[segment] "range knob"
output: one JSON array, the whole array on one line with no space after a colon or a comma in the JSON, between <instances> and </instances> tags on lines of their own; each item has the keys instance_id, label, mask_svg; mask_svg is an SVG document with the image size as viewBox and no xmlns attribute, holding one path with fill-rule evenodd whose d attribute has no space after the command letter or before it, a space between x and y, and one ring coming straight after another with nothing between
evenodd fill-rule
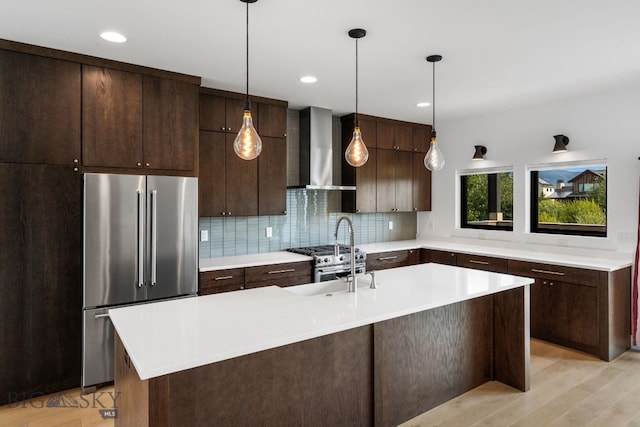
<instances>
[{"instance_id":1,"label":"range knob","mask_svg":"<svg viewBox=\"0 0 640 427\"><path fill-rule=\"evenodd\" d=\"M344 256L340 256L339 259L341 261L345 260L344 259Z\"/></svg>"},{"instance_id":2,"label":"range knob","mask_svg":"<svg viewBox=\"0 0 640 427\"><path fill-rule=\"evenodd\" d=\"M324 258L324 262L329 262L329 258Z\"/></svg>"}]
</instances>

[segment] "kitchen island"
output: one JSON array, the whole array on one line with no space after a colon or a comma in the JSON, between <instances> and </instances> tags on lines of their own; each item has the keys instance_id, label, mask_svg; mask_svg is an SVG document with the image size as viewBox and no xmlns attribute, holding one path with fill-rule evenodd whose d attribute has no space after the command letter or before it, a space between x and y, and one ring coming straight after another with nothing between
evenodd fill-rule
<instances>
[{"instance_id":1,"label":"kitchen island","mask_svg":"<svg viewBox=\"0 0 640 427\"><path fill-rule=\"evenodd\" d=\"M361 278L357 293L347 293L345 282L326 282L283 289L275 286L112 310L110 315L117 332L115 388L120 394L118 425L396 425L489 380L497 380L526 392L529 386L529 286L532 279L442 265L426 264L377 272L378 289L368 289L368 278Z\"/></svg>"}]
</instances>

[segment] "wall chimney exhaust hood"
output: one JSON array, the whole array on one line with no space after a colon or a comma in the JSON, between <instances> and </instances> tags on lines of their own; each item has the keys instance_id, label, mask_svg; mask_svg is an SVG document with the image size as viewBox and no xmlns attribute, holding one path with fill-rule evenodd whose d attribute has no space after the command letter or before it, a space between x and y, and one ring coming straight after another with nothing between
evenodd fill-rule
<instances>
[{"instance_id":1,"label":"wall chimney exhaust hood","mask_svg":"<svg viewBox=\"0 0 640 427\"><path fill-rule=\"evenodd\" d=\"M355 190L356 186L343 186L333 181L334 177L332 129L332 110L316 107L309 107L300 111L300 141L299 160L300 186L308 189L323 190Z\"/></svg>"}]
</instances>

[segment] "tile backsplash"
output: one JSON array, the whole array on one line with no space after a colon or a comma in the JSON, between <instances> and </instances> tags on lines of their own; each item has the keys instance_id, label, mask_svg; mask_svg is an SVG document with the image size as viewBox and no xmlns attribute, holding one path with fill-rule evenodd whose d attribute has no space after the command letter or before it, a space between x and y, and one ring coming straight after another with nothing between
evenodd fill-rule
<instances>
[{"instance_id":1,"label":"tile backsplash","mask_svg":"<svg viewBox=\"0 0 640 427\"><path fill-rule=\"evenodd\" d=\"M332 206L339 206L340 193L336 191L322 190L287 189L287 214L275 216L212 218L199 218L199 230L208 230L209 241L199 243L199 258L207 258L279 251L289 248L334 243L335 224L342 213L332 212ZM347 214L353 219L356 245L379 242L410 239L414 239L416 235L416 213L372 213L370 214ZM338 236L339 242L348 244L349 240L346 224L341 224ZM273 237L267 237L266 228L271 227ZM393 222L393 229L389 230L389 221Z\"/></svg>"}]
</instances>

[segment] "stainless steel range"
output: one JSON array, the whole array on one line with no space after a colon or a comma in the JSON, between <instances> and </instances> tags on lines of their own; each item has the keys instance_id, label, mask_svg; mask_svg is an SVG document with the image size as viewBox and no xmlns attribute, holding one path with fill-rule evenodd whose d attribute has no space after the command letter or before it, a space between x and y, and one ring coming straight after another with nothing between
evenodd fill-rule
<instances>
[{"instance_id":1,"label":"stainless steel range","mask_svg":"<svg viewBox=\"0 0 640 427\"><path fill-rule=\"evenodd\" d=\"M338 247L339 252L336 257L334 245L326 245L296 248L291 248L287 251L314 257L314 282L328 281L347 276L351 273L350 254L350 246L341 244ZM356 274L366 273L366 253L355 248L355 268Z\"/></svg>"}]
</instances>

